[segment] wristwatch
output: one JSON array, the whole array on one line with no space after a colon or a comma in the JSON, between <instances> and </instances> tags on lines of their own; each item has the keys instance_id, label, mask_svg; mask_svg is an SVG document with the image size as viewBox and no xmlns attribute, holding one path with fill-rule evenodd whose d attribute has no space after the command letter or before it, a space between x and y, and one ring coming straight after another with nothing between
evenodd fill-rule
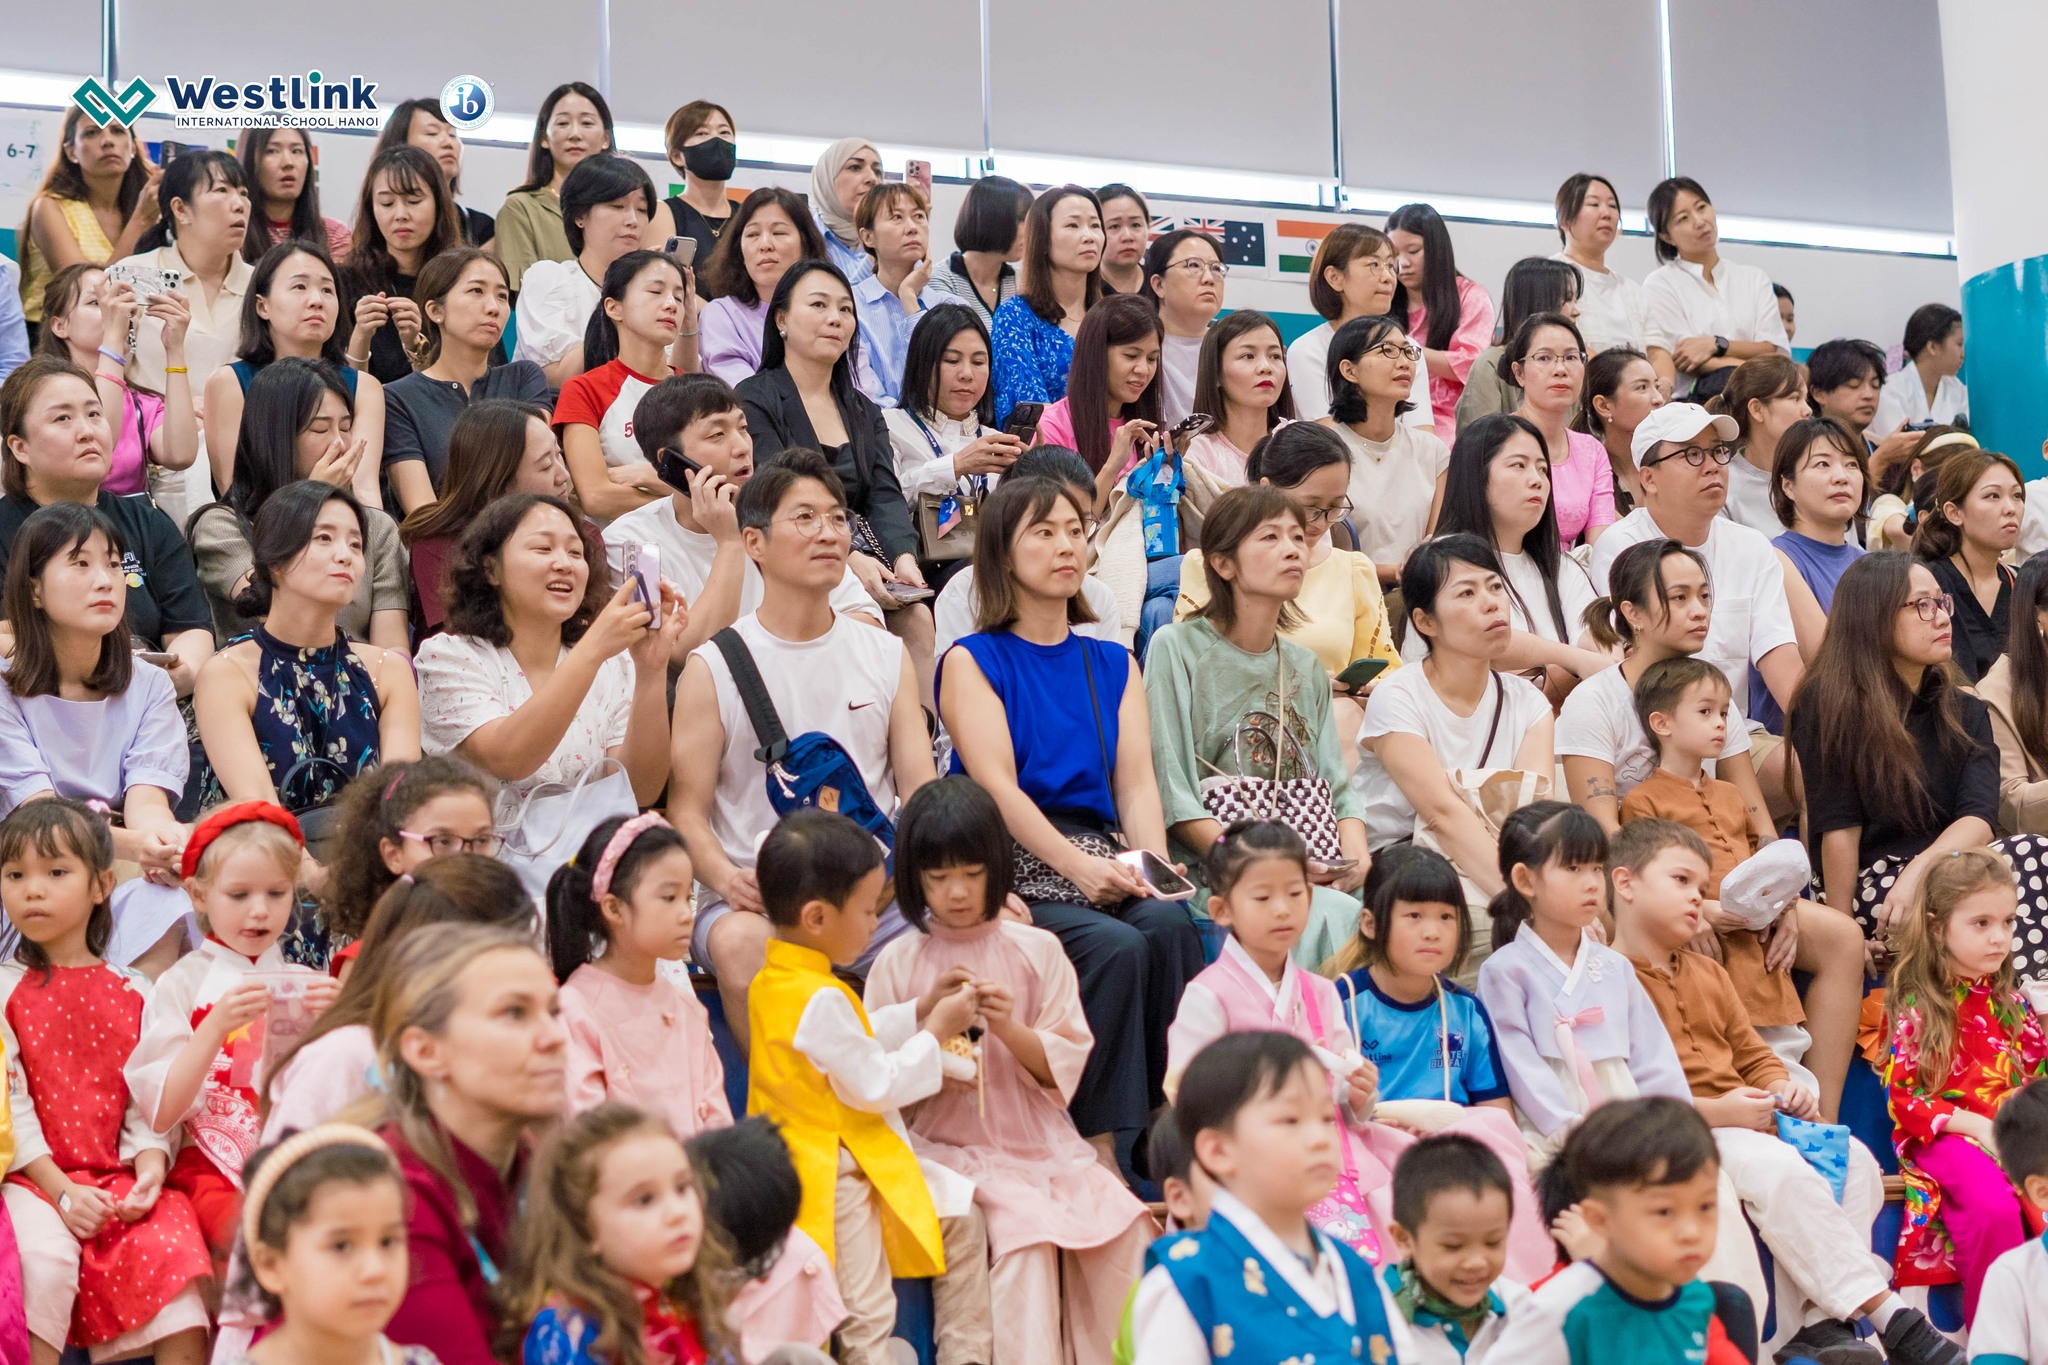
<instances>
[{"instance_id":1,"label":"wristwatch","mask_svg":"<svg viewBox=\"0 0 2048 1365\"><path fill-rule=\"evenodd\" d=\"M1730 344L1728 338L1716 334L1714 338L1715 344L1715 358L1721 358L1727 354Z\"/></svg>"}]
</instances>

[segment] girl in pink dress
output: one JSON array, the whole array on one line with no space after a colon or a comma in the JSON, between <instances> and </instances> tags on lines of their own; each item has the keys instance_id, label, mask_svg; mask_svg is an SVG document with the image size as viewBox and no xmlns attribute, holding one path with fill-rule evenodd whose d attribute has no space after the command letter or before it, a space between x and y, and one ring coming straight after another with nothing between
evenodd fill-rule
<instances>
[{"instance_id":1,"label":"girl in pink dress","mask_svg":"<svg viewBox=\"0 0 2048 1365\"><path fill-rule=\"evenodd\" d=\"M193 1207L184 1194L164 1188L171 1154L133 1098L122 1070L141 1035L147 981L137 973L108 965L100 955L112 931L113 844L106 821L76 802L54 798L24 803L0 829L0 898L22 937L15 959L0 967L0 1041L4 1041L15 1171L4 1188L5 1211L18 1232L23 1282L11 1286L17 1320L26 1289L28 1327L37 1361L55 1361L67 1344L87 1349L94 1361L153 1353L160 1365L199 1365L205 1358L209 1317L201 1295L212 1275L212 1262Z\"/></svg>"},{"instance_id":2,"label":"girl in pink dress","mask_svg":"<svg viewBox=\"0 0 2048 1365\"><path fill-rule=\"evenodd\" d=\"M1290 955L1307 925L1311 895L1307 850L1300 836L1287 826L1272 821L1239 821L1227 828L1211 847L1205 869L1211 918L1231 932L1217 961L1189 982L1168 1035L1167 1094L1173 1098L1181 1075L1201 1050L1229 1032L1287 1031L1310 1045L1329 1073L1345 1142L1342 1173L1335 1191L1309 1211L1310 1220L1378 1266L1393 1252L1387 1233L1392 1220L1391 1170L1399 1153L1415 1140L1407 1134L1371 1121L1378 1096L1378 1068L1359 1052L1333 982L1295 966Z\"/></svg>"},{"instance_id":3,"label":"girl in pink dress","mask_svg":"<svg viewBox=\"0 0 2048 1365\"><path fill-rule=\"evenodd\" d=\"M1109 1361L1126 1291L1141 1271L1144 1249L1157 1230L1144 1208L1074 1126L1066 1108L1094 1042L1079 1001L1077 977L1056 936L1006 916L1014 873L1013 847L993 798L971 779L959 775L922 787L903 808L895 843L896 893L904 918L923 932L894 939L879 955L865 984L867 1009L918 1000L920 1017L933 1001L972 981L979 1000L978 1079L954 1083L905 1114L916 1152L973 1180L993 1259L989 1284L997 1332L994 1365L1096 1365Z\"/></svg>"}]
</instances>

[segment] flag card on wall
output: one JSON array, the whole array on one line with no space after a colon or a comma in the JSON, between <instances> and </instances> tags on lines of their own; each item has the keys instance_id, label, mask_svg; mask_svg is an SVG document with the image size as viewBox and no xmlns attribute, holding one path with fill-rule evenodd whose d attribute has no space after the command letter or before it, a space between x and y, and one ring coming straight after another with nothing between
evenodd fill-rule
<instances>
[{"instance_id":1,"label":"flag card on wall","mask_svg":"<svg viewBox=\"0 0 2048 1365\"><path fill-rule=\"evenodd\" d=\"M1274 222L1275 234L1278 240L1276 270L1281 277L1294 276L1305 277L1311 272L1313 259L1322 240L1337 224L1306 220L1282 218Z\"/></svg>"},{"instance_id":2,"label":"flag card on wall","mask_svg":"<svg viewBox=\"0 0 2048 1365\"><path fill-rule=\"evenodd\" d=\"M54 152L53 144L60 132L62 114L50 113L9 112L0 115L0 199L13 200L18 196L24 201L39 188L43 172Z\"/></svg>"}]
</instances>

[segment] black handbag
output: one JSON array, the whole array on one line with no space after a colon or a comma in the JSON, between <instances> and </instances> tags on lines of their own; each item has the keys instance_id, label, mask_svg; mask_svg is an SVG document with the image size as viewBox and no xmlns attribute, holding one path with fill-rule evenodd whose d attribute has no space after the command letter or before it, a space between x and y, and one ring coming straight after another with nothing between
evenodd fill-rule
<instances>
[{"instance_id":1,"label":"black handbag","mask_svg":"<svg viewBox=\"0 0 2048 1365\"><path fill-rule=\"evenodd\" d=\"M340 812L338 803L341 792L355 776L337 761L317 755L310 755L296 761L277 784L279 803L298 820L307 851L316 861L325 863L328 846L339 831ZM321 793L313 796L303 795L309 791Z\"/></svg>"}]
</instances>

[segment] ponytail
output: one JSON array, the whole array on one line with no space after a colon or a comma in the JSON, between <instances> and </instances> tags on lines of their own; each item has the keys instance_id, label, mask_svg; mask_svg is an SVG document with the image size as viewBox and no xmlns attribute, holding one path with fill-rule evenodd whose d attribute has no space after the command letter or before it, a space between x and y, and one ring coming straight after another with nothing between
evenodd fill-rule
<instances>
[{"instance_id":1,"label":"ponytail","mask_svg":"<svg viewBox=\"0 0 2048 1365\"><path fill-rule=\"evenodd\" d=\"M1515 887L1513 872L1518 865L1538 870L1554 863L1564 865L1605 864L1609 847L1604 828L1582 806L1560 801L1539 801L1512 812L1502 824L1498 845L1498 865L1504 888L1487 906L1492 925L1492 944L1495 950L1514 940L1521 926L1533 916L1534 904Z\"/></svg>"},{"instance_id":2,"label":"ponytail","mask_svg":"<svg viewBox=\"0 0 2048 1365\"><path fill-rule=\"evenodd\" d=\"M663 253L647 250L636 250L623 255L607 269L602 283L600 300L589 318L583 338L584 372L592 371L617 358L620 352L619 329L605 310L606 302L623 300L632 283L644 269L660 263L677 270L673 261Z\"/></svg>"},{"instance_id":3,"label":"ponytail","mask_svg":"<svg viewBox=\"0 0 2048 1365\"><path fill-rule=\"evenodd\" d=\"M595 960L609 947L610 931L601 909L604 897L629 901L641 872L654 859L671 850L686 848L681 835L656 815L606 819L594 828L574 857L552 874L546 890L546 953L558 982L565 982L579 968ZM605 875L601 892L597 883L601 871Z\"/></svg>"}]
</instances>

